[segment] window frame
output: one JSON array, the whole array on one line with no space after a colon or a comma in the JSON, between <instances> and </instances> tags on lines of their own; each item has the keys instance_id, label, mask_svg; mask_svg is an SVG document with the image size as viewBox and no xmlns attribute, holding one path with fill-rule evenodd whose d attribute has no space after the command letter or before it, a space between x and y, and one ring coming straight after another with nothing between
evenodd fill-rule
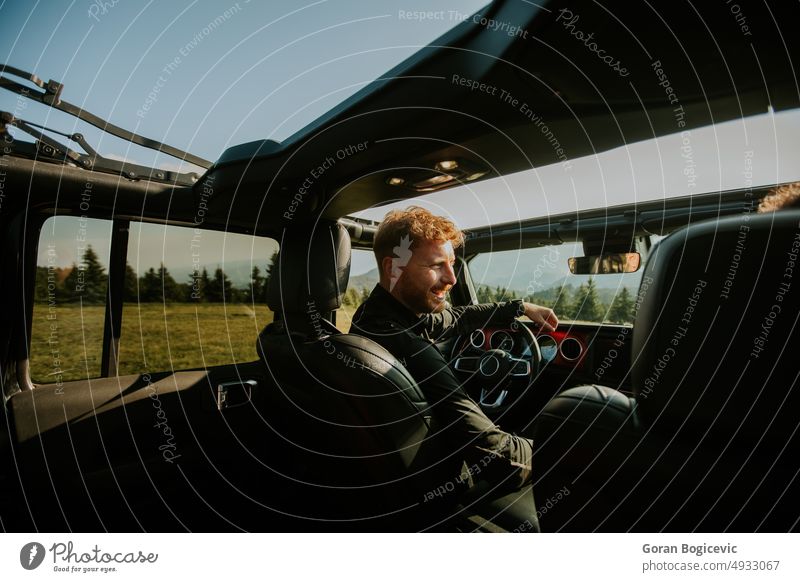
<instances>
[{"instance_id":1,"label":"window frame","mask_svg":"<svg viewBox=\"0 0 800 582\"><path fill-rule=\"evenodd\" d=\"M534 244L522 245L518 248L494 250L489 250L471 253L464 257L466 277L468 278L471 292L474 298L474 302L478 303L477 292L471 273L472 261L480 256L512 251L520 252L533 249L543 249L571 244L581 245L585 253L584 240L565 240L550 245ZM639 274L640 278L636 288L641 284L641 279L656 242L669 235L652 235L642 235L635 237L632 251L639 252L641 256L640 267L635 272ZM635 327L635 321L631 323L615 323L607 321L596 322L580 321L573 321L565 318L563 322L573 326L585 326L623 327L630 328Z\"/></svg>"},{"instance_id":2,"label":"window frame","mask_svg":"<svg viewBox=\"0 0 800 582\"><path fill-rule=\"evenodd\" d=\"M43 227L49 219L60 217L85 218L108 221L111 227L111 234L108 269L108 283L105 303L100 374L89 379L69 380L63 383L68 383L117 377L120 363L119 358L124 302L124 284L131 224L134 220L130 217L120 217L98 214L76 214L67 210L47 209L50 210L22 215L24 245L22 251L24 258L22 297L24 307L23 312L25 332L16 344L19 355L16 374L20 387L24 390L35 389L36 385L49 386L54 383L34 383L30 375L31 363L31 348L39 246ZM200 228L205 231L226 232L257 238L268 238L280 243L280 239L273 234L265 232L260 234L219 229L197 224L188 224L184 221L150 220L146 217L135 217L137 222L163 225L167 227Z\"/></svg>"}]
</instances>

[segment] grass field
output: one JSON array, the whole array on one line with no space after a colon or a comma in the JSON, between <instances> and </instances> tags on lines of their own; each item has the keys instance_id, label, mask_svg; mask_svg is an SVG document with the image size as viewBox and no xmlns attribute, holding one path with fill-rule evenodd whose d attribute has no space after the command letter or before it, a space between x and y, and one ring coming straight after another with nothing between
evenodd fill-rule
<instances>
[{"instance_id":1,"label":"grass field","mask_svg":"<svg viewBox=\"0 0 800 582\"><path fill-rule=\"evenodd\" d=\"M254 308L249 304L141 303L124 304L120 351L120 374L165 371L252 361L256 359L256 341L258 334L272 319L272 313L265 305ZM36 304L34 310L31 350L31 379L38 383L49 383L60 380L67 381L97 377L100 373L104 312L103 305L80 306L74 304L58 305L51 309L46 305Z\"/></svg>"}]
</instances>

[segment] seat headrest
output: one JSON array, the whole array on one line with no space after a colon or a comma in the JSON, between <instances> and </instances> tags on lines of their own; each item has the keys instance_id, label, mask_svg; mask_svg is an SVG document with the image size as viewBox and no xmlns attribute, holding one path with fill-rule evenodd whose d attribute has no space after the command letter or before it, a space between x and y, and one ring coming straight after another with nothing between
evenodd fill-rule
<instances>
[{"instance_id":1,"label":"seat headrest","mask_svg":"<svg viewBox=\"0 0 800 582\"><path fill-rule=\"evenodd\" d=\"M267 303L271 311L285 313L308 313L311 309L318 314L337 309L341 306L341 299L348 286L351 261L351 244L349 235L344 227L336 223L316 224L312 233L286 231L280 242L280 247L277 259L268 283Z\"/></svg>"},{"instance_id":2,"label":"seat headrest","mask_svg":"<svg viewBox=\"0 0 800 582\"><path fill-rule=\"evenodd\" d=\"M799 418L797 403L799 394L798 317L800 298L800 211L793 210L761 215L753 213L697 223L670 234L653 252L644 271L637 301L639 305L632 342L632 379L642 425L655 424L662 430L680 430L683 435L721 434L753 429L759 431L775 421L788 427Z\"/></svg>"}]
</instances>

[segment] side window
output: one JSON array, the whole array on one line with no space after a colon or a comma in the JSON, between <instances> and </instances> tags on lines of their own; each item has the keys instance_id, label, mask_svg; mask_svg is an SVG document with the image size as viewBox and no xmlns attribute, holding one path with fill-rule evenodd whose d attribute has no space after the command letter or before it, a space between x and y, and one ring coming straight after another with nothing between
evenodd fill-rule
<instances>
[{"instance_id":1,"label":"side window","mask_svg":"<svg viewBox=\"0 0 800 582\"><path fill-rule=\"evenodd\" d=\"M245 362L257 359L256 342L258 334L274 317L266 305L266 288L279 245L274 239L182 227L130 222L125 264L109 265L112 221L63 216L49 218L43 226L39 240L30 352L30 379L37 383L55 383L101 377L104 342L110 343L110 338L104 338L109 269L124 269L124 285L118 360L120 374L168 371Z\"/></svg>"},{"instance_id":2,"label":"side window","mask_svg":"<svg viewBox=\"0 0 800 582\"><path fill-rule=\"evenodd\" d=\"M245 362L257 359L256 342L258 334L274 317L266 305L266 285L279 245L274 239L191 228L131 222L128 244L119 362L119 374L184 369Z\"/></svg>"},{"instance_id":3,"label":"side window","mask_svg":"<svg viewBox=\"0 0 800 582\"><path fill-rule=\"evenodd\" d=\"M470 270L480 302L500 301L519 298L553 308L561 321L627 324L633 324L635 300L642 274L643 266L636 273L620 274L608 274L592 276L570 274L567 258L583 256L582 244L570 243L557 246L543 247L480 254L470 261Z\"/></svg>"},{"instance_id":4,"label":"side window","mask_svg":"<svg viewBox=\"0 0 800 582\"><path fill-rule=\"evenodd\" d=\"M351 255L351 272L348 287L343 299L342 306L338 311L336 317L337 328L346 333L350 328L352 316L361 303L366 299L379 280L378 272L374 255L371 250L353 249Z\"/></svg>"},{"instance_id":5,"label":"side window","mask_svg":"<svg viewBox=\"0 0 800 582\"><path fill-rule=\"evenodd\" d=\"M30 374L32 381L39 383L53 383L98 377L101 372L101 363L111 231L111 221L69 216L56 216L46 219L40 233L36 271L30 351Z\"/></svg>"}]
</instances>

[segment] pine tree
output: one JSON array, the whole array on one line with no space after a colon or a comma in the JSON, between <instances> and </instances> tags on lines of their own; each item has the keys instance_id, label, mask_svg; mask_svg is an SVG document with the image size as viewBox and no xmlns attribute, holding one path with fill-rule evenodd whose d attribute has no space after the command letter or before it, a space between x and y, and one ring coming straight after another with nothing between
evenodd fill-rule
<instances>
[{"instance_id":1,"label":"pine tree","mask_svg":"<svg viewBox=\"0 0 800 582\"><path fill-rule=\"evenodd\" d=\"M158 276L161 287L160 286L159 292L160 298L164 303L183 300L177 283L171 275L163 263L161 263L158 272Z\"/></svg>"},{"instance_id":2,"label":"pine tree","mask_svg":"<svg viewBox=\"0 0 800 582\"><path fill-rule=\"evenodd\" d=\"M246 290L246 300L251 303L259 302L263 300L264 290L264 282L265 278L261 275L260 269L254 265L251 271L251 275L250 284Z\"/></svg>"},{"instance_id":3,"label":"pine tree","mask_svg":"<svg viewBox=\"0 0 800 582\"><path fill-rule=\"evenodd\" d=\"M232 283L228 277L224 272L222 268L217 268L214 275L214 279L219 285L223 292L221 300L230 302L235 300L236 298L233 288Z\"/></svg>"},{"instance_id":4,"label":"pine tree","mask_svg":"<svg viewBox=\"0 0 800 582\"><path fill-rule=\"evenodd\" d=\"M161 300L162 294L160 277L153 267L150 267L139 280L139 302L157 302Z\"/></svg>"},{"instance_id":5,"label":"pine tree","mask_svg":"<svg viewBox=\"0 0 800 582\"><path fill-rule=\"evenodd\" d=\"M552 308L556 315L560 318L572 319L574 317L574 313L572 309L573 304L572 297L571 285L565 285L557 290L557 294Z\"/></svg>"},{"instance_id":6,"label":"pine tree","mask_svg":"<svg viewBox=\"0 0 800 582\"><path fill-rule=\"evenodd\" d=\"M123 301L130 302L135 302L138 298L138 279L136 274L130 264L126 261L123 289Z\"/></svg>"},{"instance_id":7,"label":"pine tree","mask_svg":"<svg viewBox=\"0 0 800 582\"><path fill-rule=\"evenodd\" d=\"M85 279L87 287L87 294L84 300L93 303L105 303L108 283L106 271L99 261L99 257L90 245L89 245L83 255L82 262L85 272Z\"/></svg>"},{"instance_id":8,"label":"pine tree","mask_svg":"<svg viewBox=\"0 0 800 582\"><path fill-rule=\"evenodd\" d=\"M186 283L177 283L177 292L181 302L188 302L193 301L192 297L193 289L192 284Z\"/></svg>"},{"instance_id":9,"label":"pine tree","mask_svg":"<svg viewBox=\"0 0 800 582\"><path fill-rule=\"evenodd\" d=\"M232 284L228 277L220 267L216 267L213 278L209 281L205 295L208 302L218 302L233 301Z\"/></svg>"},{"instance_id":10,"label":"pine tree","mask_svg":"<svg viewBox=\"0 0 800 582\"><path fill-rule=\"evenodd\" d=\"M269 261L266 267L262 285L263 285L263 301L266 302L269 291L269 287L272 276L277 273L278 263L278 251L275 251L271 256Z\"/></svg>"},{"instance_id":11,"label":"pine tree","mask_svg":"<svg viewBox=\"0 0 800 582\"><path fill-rule=\"evenodd\" d=\"M100 264L97 254L89 244L84 252L80 265L73 264L72 268L64 283L66 297L67 301L76 301L80 300L84 303L104 303L106 299L107 277L104 267Z\"/></svg>"},{"instance_id":12,"label":"pine tree","mask_svg":"<svg viewBox=\"0 0 800 582\"><path fill-rule=\"evenodd\" d=\"M43 266L36 266L35 293L35 301L38 303L47 303L50 298L50 294L51 290L47 289L50 284L52 287L52 298L54 301L57 294L55 279L51 282L48 281L48 268Z\"/></svg>"},{"instance_id":13,"label":"pine tree","mask_svg":"<svg viewBox=\"0 0 800 582\"><path fill-rule=\"evenodd\" d=\"M74 263L68 268L68 274L64 280L62 292L59 299L60 301L69 302L78 301L77 287L79 283L78 274L78 264Z\"/></svg>"},{"instance_id":14,"label":"pine tree","mask_svg":"<svg viewBox=\"0 0 800 582\"><path fill-rule=\"evenodd\" d=\"M65 295L65 279L69 273L69 268L58 268L41 266L37 266L36 270L35 291L35 301L44 303L57 302L62 302L66 300Z\"/></svg>"},{"instance_id":15,"label":"pine tree","mask_svg":"<svg viewBox=\"0 0 800 582\"><path fill-rule=\"evenodd\" d=\"M196 268L189 274L188 281L184 285L186 289L185 293L186 301L195 303L203 301L203 290L201 274Z\"/></svg>"},{"instance_id":16,"label":"pine tree","mask_svg":"<svg viewBox=\"0 0 800 582\"><path fill-rule=\"evenodd\" d=\"M200 292L200 301L205 302L209 301L207 294L209 288L211 284L211 281L206 267L204 267L201 273L199 282Z\"/></svg>"},{"instance_id":17,"label":"pine tree","mask_svg":"<svg viewBox=\"0 0 800 582\"><path fill-rule=\"evenodd\" d=\"M485 285L480 285L477 290L476 294L479 303L488 303L492 302L492 298L491 291L489 287Z\"/></svg>"},{"instance_id":18,"label":"pine tree","mask_svg":"<svg viewBox=\"0 0 800 582\"><path fill-rule=\"evenodd\" d=\"M621 291L614 297L609 314L609 318L612 322L619 323L632 323L634 316L633 310L634 308L634 304L627 287L623 287Z\"/></svg>"},{"instance_id":19,"label":"pine tree","mask_svg":"<svg viewBox=\"0 0 800 582\"><path fill-rule=\"evenodd\" d=\"M576 294L573 306L574 319L585 321L602 321L604 313L604 308L602 304L599 300L596 287L592 277L590 277L586 284L582 284L579 288Z\"/></svg>"}]
</instances>

